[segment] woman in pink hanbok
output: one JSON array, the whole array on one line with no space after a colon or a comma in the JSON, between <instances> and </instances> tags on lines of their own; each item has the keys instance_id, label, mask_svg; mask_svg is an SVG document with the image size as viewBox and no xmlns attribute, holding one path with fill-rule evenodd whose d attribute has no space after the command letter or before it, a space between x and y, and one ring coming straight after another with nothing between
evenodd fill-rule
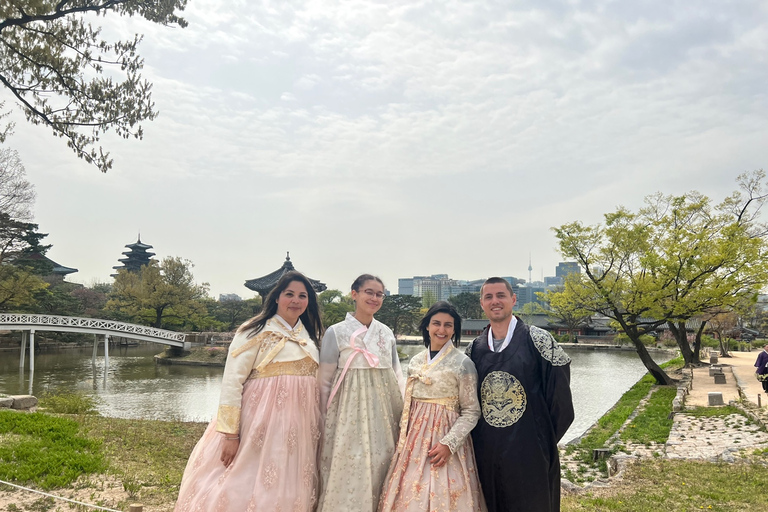
<instances>
[{"instance_id":1,"label":"woman in pink hanbok","mask_svg":"<svg viewBox=\"0 0 768 512\"><path fill-rule=\"evenodd\" d=\"M461 318L453 306L446 302L438 302L430 308L419 326L427 349L414 356L409 363L404 405L396 453L391 463L379 505L379 512L396 511L400 512L443 511L478 512L486 510L479 482L470 432L478 421L481 411L477 395L477 373L473 362L454 346L451 339L460 340Z\"/></svg>"},{"instance_id":2,"label":"woman in pink hanbok","mask_svg":"<svg viewBox=\"0 0 768 512\"><path fill-rule=\"evenodd\" d=\"M320 360L319 378L321 390L321 404L327 411L320 463L321 491L317 512L375 512L388 467L395 449L398 433L398 422L402 409L402 389L404 381L392 331L372 316L381 308L384 297L384 286L380 279L367 273L358 277L352 285L351 296L356 305L354 314L348 313L345 320L328 328L323 339Z\"/></svg>"},{"instance_id":3,"label":"woman in pink hanbok","mask_svg":"<svg viewBox=\"0 0 768 512\"><path fill-rule=\"evenodd\" d=\"M317 458L321 424L317 378L319 356L317 342L322 330L316 294L307 278L298 272L292 271L283 275L264 301L262 313L243 324L238 330L230 346L223 377L218 413L192 452L183 476L175 511L230 512L262 511L311 512L317 502L318 485Z\"/></svg>"}]
</instances>

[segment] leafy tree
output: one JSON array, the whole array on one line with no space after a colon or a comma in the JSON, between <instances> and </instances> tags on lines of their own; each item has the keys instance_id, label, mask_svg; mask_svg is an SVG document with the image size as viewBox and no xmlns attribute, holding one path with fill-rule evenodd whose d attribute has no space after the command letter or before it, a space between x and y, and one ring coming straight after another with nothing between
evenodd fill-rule
<instances>
[{"instance_id":1,"label":"leafy tree","mask_svg":"<svg viewBox=\"0 0 768 512\"><path fill-rule=\"evenodd\" d=\"M152 260L137 273L119 270L106 308L135 322L147 324L160 328L182 328L186 327L199 328L211 325L214 320L208 313L203 301L207 297L208 283L195 284L191 269L193 265L190 261L175 257L168 257L159 262Z\"/></svg>"},{"instance_id":2,"label":"leafy tree","mask_svg":"<svg viewBox=\"0 0 768 512\"><path fill-rule=\"evenodd\" d=\"M322 292L318 295L318 299L322 320L323 326L327 328L329 326L343 321L347 313L355 312L355 304L348 295L345 296L340 290L330 289Z\"/></svg>"},{"instance_id":3,"label":"leafy tree","mask_svg":"<svg viewBox=\"0 0 768 512\"><path fill-rule=\"evenodd\" d=\"M37 232L38 225L13 219L6 213L0 212L0 310L27 309L34 306L36 294L45 289L48 285L40 276L50 271L50 266L31 258L36 255L44 255L51 245L43 245L41 240L48 235Z\"/></svg>"},{"instance_id":4,"label":"leafy tree","mask_svg":"<svg viewBox=\"0 0 768 512\"><path fill-rule=\"evenodd\" d=\"M56 136L65 138L69 147L80 157L105 172L113 165L108 153L94 147L102 134L112 129L123 138L142 138L141 121L154 119L157 115L151 98L151 84L142 78L143 61L137 50L141 37L137 35L133 39L111 42L102 39L100 27L91 25L85 18L112 15L131 16L138 15L154 23L184 27L188 23L175 13L185 8L187 0L33 0L24 2L3 2L0 6L0 83L15 97L30 123L48 126Z\"/></svg>"},{"instance_id":5,"label":"leafy tree","mask_svg":"<svg viewBox=\"0 0 768 512\"><path fill-rule=\"evenodd\" d=\"M433 292L428 290L424 292L421 298L422 302L422 307L427 309L437 302L437 295Z\"/></svg>"},{"instance_id":6,"label":"leafy tree","mask_svg":"<svg viewBox=\"0 0 768 512\"><path fill-rule=\"evenodd\" d=\"M416 296L395 294L389 296L384 299L381 309L376 315L377 319L391 328L395 335L413 332L420 317L422 303L422 299Z\"/></svg>"},{"instance_id":7,"label":"leafy tree","mask_svg":"<svg viewBox=\"0 0 768 512\"><path fill-rule=\"evenodd\" d=\"M733 305L756 293L768 279L768 269L764 260L766 226L758 222L759 211L766 197L761 184L766 175L761 171L739 176L740 191L734 193L718 205L713 205L710 199L696 192L678 196L653 195L646 198L646 206L636 214L622 208L605 216L605 223L589 227L575 221L555 229L562 254L579 262L585 272L566 284L566 289L583 308L612 317L633 342L642 361L658 383L670 384L671 380L651 358L639 337L666 323L679 325L689 319L704 312ZM685 335L676 339L686 364L694 364L693 353Z\"/></svg>"},{"instance_id":8,"label":"leafy tree","mask_svg":"<svg viewBox=\"0 0 768 512\"><path fill-rule=\"evenodd\" d=\"M216 319L224 324L226 330L231 331L248 319L255 315L261 311L261 297L244 300L230 299L216 301L213 313Z\"/></svg>"},{"instance_id":9,"label":"leafy tree","mask_svg":"<svg viewBox=\"0 0 768 512\"><path fill-rule=\"evenodd\" d=\"M108 295L111 285L107 291L102 291L100 284L90 287L79 287L71 291L71 295L79 302L82 315L88 317L95 317L99 318L104 316L103 310L105 307L108 299Z\"/></svg>"},{"instance_id":10,"label":"leafy tree","mask_svg":"<svg viewBox=\"0 0 768 512\"><path fill-rule=\"evenodd\" d=\"M12 219L23 221L28 221L32 219L32 209L36 195L32 184L26 178L26 171L19 157L18 152L9 148L2 148L0 152L0 212L6 214Z\"/></svg>"},{"instance_id":11,"label":"leafy tree","mask_svg":"<svg viewBox=\"0 0 768 512\"><path fill-rule=\"evenodd\" d=\"M545 312L541 305L536 302L529 302L522 305L517 312L521 317L526 324L531 324L534 316Z\"/></svg>"},{"instance_id":12,"label":"leafy tree","mask_svg":"<svg viewBox=\"0 0 768 512\"><path fill-rule=\"evenodd\" d=\"M589 321L592 312L586 309L577 301L573 295L565 291L565 286L561 286L554 290L549 290L543 293L536 292L540 299L545 303L547 307L545 311L548 316L564 326L568 330L569 342L572 343L574 338L574 331L578 331L582 325ZM564 279L572 279L571 274Z\"/></svg>"},{"instance_id":13,"label":"leafy tree","mask_svg":"<svg viewBox=\"0 0 768 512\"><path fill-rule=\"evenodd\" d=\"M479 319L483 318L483 312L480 303L480 292L463 292L457 295L449 297L448 302L452 304L463 319Z\"/></svg>"}]
</instances>

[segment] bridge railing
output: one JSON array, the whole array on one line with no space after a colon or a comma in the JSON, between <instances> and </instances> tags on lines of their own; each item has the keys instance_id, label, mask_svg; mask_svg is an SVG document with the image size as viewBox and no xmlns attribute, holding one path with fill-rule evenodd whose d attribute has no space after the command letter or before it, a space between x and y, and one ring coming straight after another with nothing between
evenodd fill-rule
<instances>
[{"instance_id":1,"label":"bridge railing","mask_svg":"<svg viewBox=\"0 0 768 512\"><path fill-rule=\"evenodd\" d=\"M172 341L185 342L185 334L151 327L110 320L101 319L21 313L0 313L0 324L13 325L40 325L70 327L76 327L107 330L129 334L137 334Z\"/></svg>"}]
</instances>

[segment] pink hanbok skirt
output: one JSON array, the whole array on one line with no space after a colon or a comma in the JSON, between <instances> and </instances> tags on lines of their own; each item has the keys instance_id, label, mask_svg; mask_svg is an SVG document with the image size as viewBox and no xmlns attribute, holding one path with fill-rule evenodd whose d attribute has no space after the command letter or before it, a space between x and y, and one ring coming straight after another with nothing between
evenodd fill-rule
<instances>
[{"instance_id":1,"label":"pink hanbok skirt","mask_svg":"<svg viewBox=\"0 0 768 512\"><path fill-rule=\"evenodd\" d=\"M467 437L445 465L438 468L432 467L428 453L449 431L459 414L443 405L414 400L412 404L405 445L393 458L382 493L378 512L401 511L417 512L428 511L441 511L479 512L486 510L479 482L471 437Z\"/></svg>"},{"instance_id":2,"label":"pink hanbok skirt","mask_svg":"<svg viewBox=\"0 0 768 512\"><path fill-rule=\"evenodd\" d=\"M317 501L318 483L317 461L321 424L317 378L312 376L281 375L248 380L244 386L240 422L240 446L232 464L226 468L220 460L224 435L216 431L216 418L212 421L191 454L183 476L175 512L226 512L277 512L311 512Z\"/></svg>"}]
</instances>

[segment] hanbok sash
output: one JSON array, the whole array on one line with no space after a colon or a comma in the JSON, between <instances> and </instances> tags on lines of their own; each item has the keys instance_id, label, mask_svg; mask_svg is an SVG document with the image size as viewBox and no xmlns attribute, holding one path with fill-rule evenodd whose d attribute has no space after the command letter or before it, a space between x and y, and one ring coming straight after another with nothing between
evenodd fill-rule
<instances>
[{"instance_id":1,"label":"hanbok sash","mask_svg":"<svg viewBox=\"0 0 768 512\"><path fill-rule=\"evenodd\" d=\"M354 331L350 337L350 347L353 353L348 359L337 381L330 394L326 407L329 408L331 403L341 384L350 366L353 359L359 354L363 355L370 367L375 368L379 363L379 357L365 348L358 347L355 343L355 340L358 335L366 333L369 329L365 326L362 326Z\"/></svg>"},{"instance_id":2,"label":"hanbok sash","mask_svg":"<svg viewBox=\"0 0 768 512\"><path fill-rule=\"evenodd\" d=\"M429 359L429 353L427 353L427 361L419 368L413 371L409 366L409 375L406 384L404 400L404 406L400 422L400 430L397 445L396 453L400 453L404 447L407 437L407 429L410 417L410 412L413 400L412 394L416 381L420 381L428 386L433 383L427 374L432 366L440 362L451 350L453 346L450 340L442 348L439 354L433 359ZM436 400L428 400L433 403L440 403ZM450 397L452 403L454 397Z\"/></svg>"}]
</instances>

